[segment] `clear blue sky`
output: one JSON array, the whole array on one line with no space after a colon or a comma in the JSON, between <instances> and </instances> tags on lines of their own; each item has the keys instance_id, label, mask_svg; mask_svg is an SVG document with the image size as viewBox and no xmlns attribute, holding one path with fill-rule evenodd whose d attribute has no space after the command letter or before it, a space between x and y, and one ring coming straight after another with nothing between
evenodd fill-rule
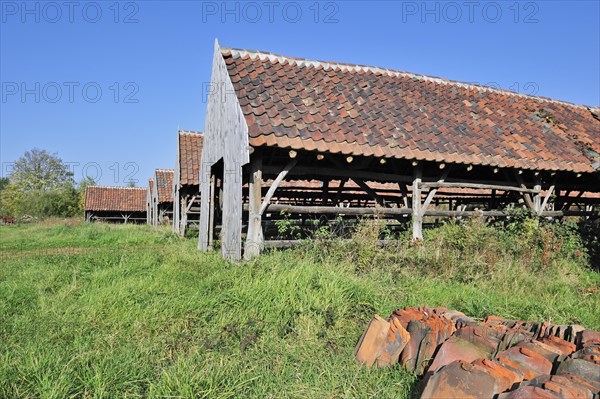
<instances>
[{"instance_id":1,"label":"clear blue sky","mask_svg":"<svg viewBox=\"0 0 600 399\"><path fill-rule=\"evenodd\" d=\"M155 168L172 168L175 163L176 129L203 130L206 104L205 85L209 82L214 39L218 38L223 46L262 50L299 57L380 66L463 81L474 82L595 106L600 105L600 9L598 1L506 1L407 2L311 1L202 2L198 1L74 2L16 2L2 0L0 67L2 85L0 153L4 176L9 164L32 146L49 150L72 164L78 180L86 164L89 176L102 172L100 183L123 185L129 174L143 187Z\"/></svg>"}]
</instances>

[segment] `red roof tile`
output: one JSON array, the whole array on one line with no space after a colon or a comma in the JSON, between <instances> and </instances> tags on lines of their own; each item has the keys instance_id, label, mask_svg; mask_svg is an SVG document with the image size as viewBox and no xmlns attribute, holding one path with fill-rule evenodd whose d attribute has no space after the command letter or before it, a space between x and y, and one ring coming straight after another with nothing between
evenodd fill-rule
<instances>
[{"instance_id":1,"label":"red roof tile","mask_svg":"<svg viewBox=\"0 0 600 399\"><path fill-rule=\"evenodd\" d=\"M203 141L203 134L199 132L185 131L179 130L179 185L199 185L199 171L200 159L202 151Z\"/></svg>"},{"instance_id":2,"label":"red roof tile","mask_svg":"<svg viewBox=\"0 0 600 399\"><path fill-rule=\"evenodd\" d=\"M126 211L130 212L135 211L146 212L146 188L128 187L91 186L86 187L85 206L85 211Z\"/></svg>"},{"instance_id":3,"label":"red roof tile","mask_svg":"<svg viewBox=\"0 0 600 399\"><path fill-rule=\"evenodd\" d=\"M173 202L173 181L174 169L155 169L155 182L157 191L158 203Z\"/></svg>"},{"instance_id":4,"label":"red roof tile","mask_svg":"<svg viewBox=\"0 0 600 399\"><path fill-rule=\"evenodd\" d=\"M266 145L298 149L327 151L351 155L376 156L529 169L593 172L600 160L600 120L593 114L600 114L599 109L545 98L525 95L498 89L380 68L306 60L260 52L222 48L222 53L248 125L251 146Z\"/></svg>"}]
</instances>

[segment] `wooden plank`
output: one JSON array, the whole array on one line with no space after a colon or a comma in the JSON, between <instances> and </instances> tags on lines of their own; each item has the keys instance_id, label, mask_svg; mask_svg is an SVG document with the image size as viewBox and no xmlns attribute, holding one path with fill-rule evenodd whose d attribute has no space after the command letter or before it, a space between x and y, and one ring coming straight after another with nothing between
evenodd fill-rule
<instances>
[{"instance_id":1,"label":"wooden plank","mask_svg":"<svg viewBox=\"0 0 600 399\"><path fill-rule=\"evenodd\" d=\"M295 158L290 161L278 175L276 179L273 182L271 186L266 194L261 206L260 211L260 215L264 214L265 209L269 204L272 197L281 182L288 174L294 167L297 163L297 158Z\"/></svg>"}]
</instances>

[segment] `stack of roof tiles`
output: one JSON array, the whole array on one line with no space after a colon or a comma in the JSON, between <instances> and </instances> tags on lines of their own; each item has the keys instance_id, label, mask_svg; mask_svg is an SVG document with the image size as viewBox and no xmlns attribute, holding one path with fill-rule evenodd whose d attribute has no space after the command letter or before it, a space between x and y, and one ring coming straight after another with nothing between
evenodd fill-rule
<instances>
[{"instance_id":1,"label":"stack of roof tiles","mask_svg":"<svg viewBox=\"0 0 600 399\"><path fill-rule=\"evenodd\" d=\"M180 170L179 181L179 185L199 185L199 166L203 143L203 137L202 133L187 131L179 131L179 166Z\"/></svg>"},{"instance_id":2,"label":"stack of roof tiles","mask_svg":"<svg viewBox=\"0 0 600 399\"><path fill-rule=\"evenodd\" d=\"M155 182L157 193L157 202L160 203L173 202L173 182L174 170L170 169L156 169L155 174Z\"/></svg>"},{"instance_id":3,"label":"stack of roof tiles","mask_svg":"<svg viewBox=\"0 0 600 399\"><path fill-rule=\"evenodd\" d=\"M378 316L372 320L360 339L355 352L357 360L366 365L388 366L399 362L406 369L424 376L422 398L486 398L507 399L530 398L535 399L600 398L600 333L577 325L560 325L504 320L498 317L490 316L480 323L459 312L443 308L409 307L394 311L386 321Z\"/></svg>"},{"instance_id":4,"label":"stack of roof tiles","mask_svg":"<svg viewBox=\"0 0 600 399\"><path fill-rule=\"evenodd\" d=\"M133 212L146 212L146 188L128 187L92 186L86 187L85 204L85 211L110 211Z\"/></svg>"},{"instance_id":5,"label":"stack of roof tiles","mask_svg":"<svg viewBox=\"0 0 600 399\"><path fill-rule=\"evenodd\" d=\"M495 166L525 169L593 172L600 164L600 109L437 78L379 68L308 60L255 51L220 48L248 126L249 142L252 146L270 146L357 155Z\"/></svg>"}]
</instances>

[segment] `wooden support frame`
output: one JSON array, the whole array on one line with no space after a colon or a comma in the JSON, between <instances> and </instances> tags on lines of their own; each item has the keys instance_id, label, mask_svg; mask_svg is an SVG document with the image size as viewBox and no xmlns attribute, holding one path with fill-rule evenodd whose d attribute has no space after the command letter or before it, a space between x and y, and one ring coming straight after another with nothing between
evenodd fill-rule
<instances>
[{"instance_id":1,"label":"wooden support frame","mask_svg":"<svg viewBox=\"0 0 600 399\"><path fill-rule=\"evenodd\" d=\"M297 158L295 158L290 161L278 175L267 192L260 208L260 215L262 215L269 204L272 197L282 181L294 167L297 163Z\"/></svg>"},{"instance_id":2,"label":"wooden support frame","mask_svg":"<svg viewBox=\"0 0 600 399\"><path fill-rule=\"evenodd\" d=\"M371 188L361 179L356 178L352 178L353 181L375 201L378 205L383 207L386 206L385 201Z\"/></svg>"},{"instance_id":3,"label":"wooden support frame","mask_svg":"<svg viewBox=\"0 0 600 399\"><path fill-rule=\"evenodd\" d=\"M545 210L548 204L548 202L550 198L553 194L554 192L555 186L553 183L547 191L539 210L538 215L541 215Z\"/></svg>"},{"instance_id":4,"label":"wooden support frame","mask_svg":"<svg viewBox=\"0 0 600 399\"><path fill-rule=\"evenodd\" d=\"M535 205L530 195L531 191L521 191L523 198L525 202L529 208L530 209L535 211ZM523 180L519 174L515 171L513 171L513 173L522 190L528 190Z\"/></svg>"},{"instance_id":5,"label":"wooden support frame","mask_svg":"<svg viewBox=\"0 0 600 399\"><path fill-rule=\"evenodd\" d=\"M438 190L437 188L433 188L428 194L424 202L420 207L419 213L420 212L421 214L421 218L427 210L430 204ZM447 177L450 171L449 167L445 172L443 172L441 176L438 178L438 182L435 184L442 184ZM422 184L421 186L425 188L427 184Z\"/></svg>"}]
</instances>

